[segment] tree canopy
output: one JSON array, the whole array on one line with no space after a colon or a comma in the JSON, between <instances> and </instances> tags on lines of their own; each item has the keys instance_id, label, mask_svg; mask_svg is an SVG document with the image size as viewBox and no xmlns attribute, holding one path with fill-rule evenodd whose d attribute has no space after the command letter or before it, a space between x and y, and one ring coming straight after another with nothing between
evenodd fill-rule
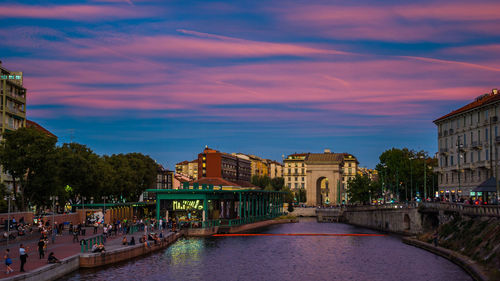
<instances>
[{"instance_id":1,"label":"tree canopy","mask_svg":"<svg viewBox=\"0 0 500 281\"><path fill-rule=\"evenodd\" d=\"M69 202L78 202L78 197L94 197L94 201L99 201L102 195L121 195L117 200L137 201L141 195L146 189L154 187L158 165L148 156L138 153L119 154L110 156L99 156L86 146L78 143L66 143L56 147L56 139L32 128L23 128L18 130L4 133L4 138L0 145L0 162L8 173L12 175L14 180L14 189L18 189L19 200L15 200L20 210L25 210L27 206L42 208L49 205L49 197L55 195L59 197L60 203ZM4 207L4 202L0 204L0 209Z\"/></svg>"}]
</instances>

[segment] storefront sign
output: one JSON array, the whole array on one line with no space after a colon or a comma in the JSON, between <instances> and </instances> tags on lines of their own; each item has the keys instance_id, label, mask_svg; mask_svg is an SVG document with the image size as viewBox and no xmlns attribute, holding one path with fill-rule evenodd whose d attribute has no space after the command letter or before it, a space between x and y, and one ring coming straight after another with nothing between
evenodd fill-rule
<instances>
[{"instance_id":1,"label":"storefront sign","mask_svg":"<svg viewBox=\"0 0 500 281\"><path fill-rule=\"evenodd\" d=\"M203 210L203 206L200 201L202 200L174 200L173 203L173 210Z\"/></svg>"}]
</instances>

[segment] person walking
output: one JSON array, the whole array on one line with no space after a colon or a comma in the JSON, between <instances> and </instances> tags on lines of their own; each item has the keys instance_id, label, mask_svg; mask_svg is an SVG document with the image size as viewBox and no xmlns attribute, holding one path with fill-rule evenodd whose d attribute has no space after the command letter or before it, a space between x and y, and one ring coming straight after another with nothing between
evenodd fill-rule
<instances>
[{"instance_id":1,"label":"person walking","mask_svg":"<svg viewBox=\"0 0 500 281\"><path fill-rule=\"evenodd\" d=\"M6 249L4 254L4 258L6 267L6 274L8 274L14 271L11 267L12 261L10 257L10 250L8 249Z\"/></svg>"},{"instance_id":2,"label":"person walking","mask_svg":"<svg viewBox=\"0 0 500 281\"><path fill-rule=\"evenodd\" d=\"M39 259L43 259L44 257L44 249L45 243L43 239L44 238L40 238L40 239L37 245L38 245L39 257Z\"/></svg>"},{"instance_id":3,"label":"person walking","mask_svg":"<svg viewBox=\"0 0 500 281\"><path fill-rule=\"evenodd\" d=\"M20 244L19 251L21 264L20 267L20 272L25 272L24 267L25 264L27 260L28 254L27 256L26 250L23 245L24 244Z\"/></svg>"}]
</instances>

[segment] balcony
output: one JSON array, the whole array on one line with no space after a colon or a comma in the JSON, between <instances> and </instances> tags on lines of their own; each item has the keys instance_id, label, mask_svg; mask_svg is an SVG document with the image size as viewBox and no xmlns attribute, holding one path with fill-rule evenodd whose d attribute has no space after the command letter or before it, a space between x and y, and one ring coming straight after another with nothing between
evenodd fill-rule
<instances>
[{"instance_id":1,"label":"balcony","mask_svg":"<svg viewBox=\"0 0 500 281\"><path fill-rule=\"evenodd\" d=\"M475 141L471 143L471 147L474 149L482 149L482 142L478 141Z\"/></svg>"},{"instance_id":2,"label":"balcony","mask_svg":"<svg viewBox=\"0 0 500 281\"><path fill-rule=\"evenodd\" d=\"M447 155L449 151L448 152L448 148L442 148L441 147L440 152L442 155Z\"/></svg>"},{"instance_id":3,"label":"balcony","mask_svg":"<svg viewBox=\"0 0 500 281\"><path fill-rule=\"evenodd\" d=\"M26 103L26 99L24 94L24 96L16 94L13 92L6 92L6 93L8 97L13 99L24 104Z\"/></svg>"},{"instance_id":4,"label":"balcony","mask_svg":"<svg viewBox=\"0 0 500 281\"><path fill-rule=\"evenodd\" d=\"M472 169L471 164L472 163L465 163L460 165L461 169L465 170L469 170Z\"/></svg>"}]
</instances>

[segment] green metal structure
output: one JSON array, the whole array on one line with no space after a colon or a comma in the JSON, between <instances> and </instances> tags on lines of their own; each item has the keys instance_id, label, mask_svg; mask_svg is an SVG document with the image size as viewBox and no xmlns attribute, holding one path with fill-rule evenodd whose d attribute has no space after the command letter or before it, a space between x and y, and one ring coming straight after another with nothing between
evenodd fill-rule
<instances>
[{"instance_id":1,"label":"green metal structure","mask_svg":"<svg viewBox=\"0 0 500 281\"><path fill-rule=\"evenodd\" d=\"M189 225L203 228L224 225L232 226L251 223L258 221L266 220L278 217L284 214L283 207L285 192L247 189L241 189L223 190L221 186L216 189L210 185L203 185L201 186L195 185L189 190L185 184L182 189L150 189L146 192L156 193L156 217L159 222L163 210L173 211L171 207L165 207L165 205L171 206L174 204L191 207L195 206L199 211L203 211L203 217L198 220L191 220ZM203 203L198 205L198 201ZM212 211L217 209L217 213ZM220 216L221 213L226 215Z\"/></svg>"}]
</instances>

